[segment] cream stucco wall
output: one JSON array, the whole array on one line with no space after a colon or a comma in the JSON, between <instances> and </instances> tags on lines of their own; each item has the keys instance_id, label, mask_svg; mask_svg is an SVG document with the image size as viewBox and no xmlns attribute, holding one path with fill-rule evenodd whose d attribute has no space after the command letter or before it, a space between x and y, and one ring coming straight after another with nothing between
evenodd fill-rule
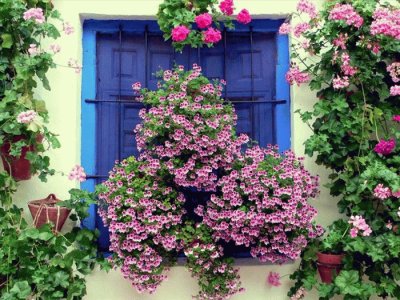
<instances>
[{"instance_id":1,"label":"cream stucco wall","mask_svg":"<svg viewBox=\"0 0 400 300\"><path fill-rule=\"evenodd\" d=\"M46 100L51 118L51 129L58 134L62 145L61 149L51 151L52 166L59 171L68 172L74 164L80 163L80 120L81 76L76 74L70 69L61 66L49 73L52 90L48 92L40 89L36 92L40 97ZM58 65L65 65L70 57L77 58L81 63L82 55L82 21L87 18L106 19L123 19L154 18L160 0L56 0L53 1L65 20L69 21L75 28L75 34L64 36L58 40L62 50L55 58ZM126 280L122 278L118 272L105 273L98 270L88 277L88 294L85 300L182 300L191 299L191 295L196 293L197 285L182 265L172 269L168 281L164 282L155 295L138 295ZM262 265L252 260L238 261L240 273L246 292L234 298L234 300L280 300L287 299L286 294L290 284L287 276L282 279L283 285L278 288L268 287L265 283L267 274L271 271L277 271L283 275L291 273L296 269L297 263L282 265ZM62 175L58 174L43 183L36 179L21 183L20 188L15 198L20 205L26 207L26 201L41 198L50 193L55 193L61 198L67 197L69 189L76 186ZM256 17L272 18L283 17L295 10L296 1L290 0L236 0L236 7L241 8L246 7ZM336 217L336 208L335 201L329 197L326 189L322 187L320 197L313 203L319 211L318 221L323 225L328 224ZM303 155L304 151L303 144L310 132L297 116L293 114L292 121L292 146L297 155ZM300 88L296 86L292 88L292 111L310 108L315 100L315 96L305 87ZM305 164L312 173L320 175L322 179L322 183L326 181L327 172L313 163L308 157ZM317 299L317 295L308 295L305 299Z\"/></svg>"}]
</instances>

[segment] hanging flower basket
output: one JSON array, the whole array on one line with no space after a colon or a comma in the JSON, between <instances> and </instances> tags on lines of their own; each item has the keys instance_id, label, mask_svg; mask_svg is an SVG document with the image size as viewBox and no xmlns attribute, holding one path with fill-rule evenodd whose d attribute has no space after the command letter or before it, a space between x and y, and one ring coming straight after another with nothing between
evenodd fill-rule
<instances>
[{"instance_id":1,"label":"hanging flower basket","mask_svg":"<svg viewBox=\"0 0 400 300\"><path fill-rule=\"evenodd\" d=\"M342 262L344 255L345 254L330 254L319 252L317 254L317 265L320 276L323 283L328 283L328 284L332 283L333 276L337 276L340 272L342 268Z\"/></svg>"},{"instance_id":2,"label":"hanging flower basket","mask_svg":"<svg viewBox=\"0 0 400 300\"><path fill-rule=\"evenodd\" d=\"M55 194L50 194L47 198L43 199L30 201L28 205L30 211L33 219L33 223L36 228L38 228L47 223L51 223L54 224L55 231L59 232L62 228L71 211L71 210L65 207L58 206L57 204L60 200L56 198Z\"/></svg>"},{"instance_id":3,"label":"hanging flower basket","mask_svg":"<svg viewBox=\"0 0 400 300\"><path fill-rule=\"evenodd\" d=\"M19 135L14 137L13 137L11 141L6 141L0 148L1 152L1 156L3 164L5 171L13 177L16 181L29 180L32 174L31 171L31 163L26 157L27 153L35 151L34 145L24 146L21 149L20 157L12 156L10 152L12 143L14 143L28 139L23 135ZM43 136L39 134L36 139L39 144L42 140Z\"/></svg>"}]
</instances>

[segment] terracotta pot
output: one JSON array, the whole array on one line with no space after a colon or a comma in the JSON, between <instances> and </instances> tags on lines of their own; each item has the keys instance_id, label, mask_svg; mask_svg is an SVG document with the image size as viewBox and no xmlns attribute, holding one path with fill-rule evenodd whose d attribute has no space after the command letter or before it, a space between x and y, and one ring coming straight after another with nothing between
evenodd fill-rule
<instances>
[{"instance_id":1,"label":"terracotta pot","mask_svg":"<svg viewBox=\"0 0 400 300\"><path fill-rule=\"evenodd\" d=\"M1 156L4 168L16 181L27 180L31 179L31 163L26 157L27 152L31 152L35 150L33 146L28 146L22 147L20 157L15 157L10 155L11 144L25 139L27 137L20 135L15 137L10 141L6 141L0 148L1 152ZM42 134L37 136L37 141L41 142L43 138Z\"/></svg>"},{"instance_id":2,"label":"terracotta pot","mask_svg":"<svg viewBox=\"0 0 400 300\"><path fill-rule=\"evenodd\" d=\"M318 252L317 255L317 265L318 269L322 282L330 284L331 283L334 276L334 275L337 276L340 272L342 268L342 262L344 255L345 254L328 254L320 252Z\"/></svg>"},{"instance_id":3,"label":"terracotta pot","mask_svg":"<svg viewBox=\"0 0 400 300\"><path fill-rule=\"evenodd\" d=\"M70 209L56 205L56 203L60 201L54 194L50 194L47 198L28 202L28 206L32 216L34 226L38 228L47 223L53 223L54 225L55 231L59 232L62 228L71 211Z\"/></svg>"}]
</instances>

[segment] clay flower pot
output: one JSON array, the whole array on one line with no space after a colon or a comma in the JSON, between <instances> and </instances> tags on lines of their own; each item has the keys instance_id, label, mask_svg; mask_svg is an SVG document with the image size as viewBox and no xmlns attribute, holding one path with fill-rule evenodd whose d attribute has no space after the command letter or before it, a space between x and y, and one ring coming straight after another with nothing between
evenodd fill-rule
<instances>
[{"instance_id":1,"label":"clay flower pot","mask_svg":"<svg viewBox=\"0 0 400 300\"><path fill-rule=\"evenodd\" d=\"M3 163L4 168L6 172L12 176L16 181L27 180L31 179L31 163L26 157L27 152L31 152L36 151L32 145L22 147L21 152L21 156L17 157L10 155L11 144L26 139L26 137L22 135L13 137L12 141L6 141L0 148L1 152L1 156ZM42 134L37 136L37 141L41 142L43 138Z\"/></svg>"},{"instance_id":2,"label":"clay flower pot","mask_svg":"<svg viewBox=\"0 0 400 300\"><path fill-rule=\"evenodd\" d=\"M47 198L28 202L28 206L32 216L34 227L38 228L47 223L53 223L56 232L60 232L62 228L71 211L70 209L56 205L60 200L56 198L55 194L50 194Z\"/></svg>"},{"instance_id":3,"label":"clay flower pot","mask_svg":"<svg viewBox=\"0 0 400 300\"><path fill-rule=\"evenodd\" d=\"M322 283L328 283L328 284L332 283L333 276L339 274L342 268L342 262L344 255L345 254L328 254L320 252L318 252L317 255L317 266L321 279Z\"/></svg>"}]
</instances>

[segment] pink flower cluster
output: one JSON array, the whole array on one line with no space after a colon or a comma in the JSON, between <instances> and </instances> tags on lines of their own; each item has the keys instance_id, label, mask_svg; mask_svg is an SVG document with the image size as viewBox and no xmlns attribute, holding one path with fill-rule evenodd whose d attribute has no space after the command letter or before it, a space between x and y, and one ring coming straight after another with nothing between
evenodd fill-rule
<instances>
[{"instance_id":1,"label":"pink flower cluster","mask_svg":"<svg viewBox=\"0 0 400 300\"><path fill-rule=\"evenodd\" d=\"M206 43L216 43L220 41L222 37L221 32L217 29L211 27L204 31L203 32L203 41Z\"/></svg>"},{"instance_id":2,"label":"pink flower cluster","mask_svg":"<svg viewBox=\"0 0 400 300\"><path fill-rule=\"evenodd\" d=\"M343 52L341 58L342 62L341 69L344 75L347 76L354 76L357 71L357 68L350 65L350 57L348 53L347 52Z\"/></svg>"},{"instance_id":3,"label":"pink flower cluster","mask_svg":"<svg viewBox=\"0 0 400 300\"><path fill-rule=\"evenodd\" d=\"M66 35L70 35L70 34L74 33L74 27L68 22L64 22L63 25L63 30Z\"/></svg>"},{"instance_id":4,"label":"pink flower cluster","mask_svg":"<svg viewBox=\"0 0 400 300\"><path fill-rule=\"evenodd\" d=\"M311 17L309 18L314 18L318 16L317 10L315 5L311 2L308 0L300 0L297 5L297 11L300 12L308 14Z\"/></svg>"},{"instance_id":5,"label":"pink flower cluster","mask_svg":"<svg viewBox=\"0 0 400 300\"><path fill-rule=\"evenodd\" d=\"M393 96L399 96L400 94L400 85L395 85L391 87L390 90L390 95Z\"/></svg>"},{"instance_id":6,"label":"pink flower cluster","mask_svg":"<svg viewBox=\"0 0 400 300\"><path fill-rule=\"evenodd\" d=\"M383 35L391 37L400 40L400 9L392 10L388 8L382 7L378 7L373 15L373 21L370 28L371 34L376 35Z\"/></svg>"},{"instance_id":7,"label":"pink flower cluster","mask_svg":"<svg viewBox=\"0 0 400 300\"><path fill-rule=\"evenodd\" d=\"M25 20L29 20L32 19L36 21L34 22L41 24L45 22L45 19L42 8L30 8L30 9L24 12L23 17Z\"/></svg>"},{"instance_id":8,"label":"pink flower cluster","mask_svg":"<svg viewBox=\"0 0 400 300\"><path fill-rule=\"evenodd\" d=\"M396 115L394 116L393 116L392 120L396 122L399 122L400 124L400 115Z\"/></svg>"},{"instance_id":9,"label":"pink flower cluster","mask_svg":"<svg viewBox=\"0 0 400 300\"><path fill-rule=\"evenodd\" d=\"M237 17L237 20L239 23L246 24L250 23L252 19L250 15L248 10L246 9L242 9L239 13Z\"/></svg>"},{"instance_id":10,"label":"pink flower cluster","mask_svg":"<svg viewBox=\"0 0 400 300\"><path fill-rule=\"evenodd\" d=\"M364 218L362 216L356 215L358 216L351 216L350 220L347 222L353 226L350 231L350 236L353 238L357 237L359 232L363 233L362 234L362 236L369 236L372 232L371 228L369 226L366 222Z\"/></svg>"},{"instance_id":11,"label":"pink flower cluster","mask_svg":"<svg viewBox=\"0 0 400 300\"><path fill-rule=\"evenodd\" d=\"M281 285L280 278L281 278L279 273L275 272L270 272L267 278L267 281L269 285L277 287Z\"/></svg>"},{"instance_id":12,"label":"pink flower cluster","mask_svg":"<svg viewBox=\"0 0 400 300\"><path fill-rule=\"evenodd\" d=\"M350 4L343 4L337 3L334 7L330 12L329 16L329 20L340 20L345 21L346 24L355 26L356 28L360 28L362 25L364 21L362 17L355 11L354 7Z\"/></svg>"},{"instance_id":13,"label":"pink flower cluster","mask_svg":"<svg viewBox=\"0 0 400 300\"><path fill-rule=\"evenodd\" d=\"M201 68L195 65L193 71L187 72L178 69L174 71L168 70L164 72L165 83L156 94L147 94L144 99L144 104L148 101L154 106L147 110L142 110L140 116L143 120L143 124L139 124L136 129L137 135L137 145L139 150L144 150L141 155L141 160L147 160L154 158L163 161L165 166L174 178L175 183L182 187L193 187L210 191L215 191L217 178L215 171L221 168L229 168L236 154L240 152L241 146L249 140L247 136L234 137L232 133L237 119L232 106L223 104L223 100L220 98L222 89L221 84L204 83L207 79L201 75ZM153 130L163 125L162 133ZM201 85L200 89L191 87Z\"/></svg>"},{"instance_id":14,"label":"pink flower cluster","mask_svg":"<svg viewBox=\"0 0 400 300\"><path fill-rule=\"evenodd\" d=\"M387 65L387 70L389 73L391 77L393 82L396 83L400 82L400 62L393 62L393 63L388 66Z\"/></svg>"},{"instance_id":15,"label":"pink flower cluster","mask_svg":"<svg viewBox=\"0 0 400 300\"><path fill-rule=\"evenodd\" d=\"M292 29L290 24L285 22L286 23L283 23L280 27L278 32L280 33L278 34L285 35L290 33Z\"/></svg>"},{"instance_id":16,"label":"pink flower cluster","mask_svg":"<svg viewBox=\"0 0 400 300\"><path fill-rule=\"evenodd\" d=\"M206 207L199 206L195 212L203 217L203 222L213 230L213 235L216 240L232 241L237 245L243 245L251 248L251 255L263 262L284 262L291 259L297 259L310 238L314 238L322 233L322 228L313 228L312 221L317 212L307 201L317 195L318 179L312 176L305 170L301 160L296 158L292 152L288 151L282 156L272 147L265 149L255 147L247 149L245 153L238 156L236 166L229 174L221 178L218 184L222 192L221 196L212 195Z\"/></svg>"},{"instance_id":17,"label":"pink flower cluster","mask_svg":"<svg viewBox=\"0 0 400 300\"><path fill-rule=\"evenodd\" d=\"M383 140L379 141L377 145L374 147L374 151L379 154L384 155L388 155L392 153L396 146L396 143L394 139L389 139L391 140Z\"/></svg>"},{"instance_id":18,"label":"pink flower cluster","mask_svg":"<svg viewBox=\"0 0 400 300\"><path fill-rule=\"evenodd\" d=\"M29 55L32 56L39 54L39 49L38 49L36 44L30 44L30 46L28 50Z\"/></svg>"},{"instance_id":19,"label":"pink flower cluster","mask_svg":"<svg viewBox=\"0 0 400 300\"><path fill-rule=\"evenodd\" d=\"M333 40L333 44L337 47L339 47L343 50L347 49L347 48L346 44L348 39L348 35L349 34L345 33L346 34L340 33L338 38L337 38Z\"/></svg>"},{"instance_id":20,"label":"pink flower cluster","mask_svg":"<svg viewBox=\"0 0 400 300\"><path fill-rule=\"evenodd\" d=\"M349 77L347 76L340 77L338 76L332 80L334 90L335 89L342 89L348 87L350 84Z\"/></svg>"},{"instance_id":21,"label":"pink flower cluster","mask_svg":"<svg viewBox=\"0 0 400 300\"><path fill-rule=\"evenodd\" d=\"M73 68L76 74L79 74L81 72L82 68L82 66L80 65L76 59L70 58L67 63L68 67Z\"/></svg>"},{"instance_id":22,"label":"pink flower cluster","mask_svg":"<svg viewBox=\"0 0 400 300\"><path fill-rule=\"evenodd\" d=\"M182 221L184 196L168 187L162 181L147 173L153 167L154 161L145 163L136 161L135 157L130 157L114 167L108 180L103 184L107 189L98 196L101 202L100 214L109 228L111 245L110 250L114 252L113 260L114 264L121 266L121 270L125 278L129 279L134 287L140 292L154 292L160 283L166 278L165 273L169 266L168 257L178 252L182 247L176 236L176 228Z\"/></svg>"},{"instance_id":23,"label":"pink flower cluster","mask_svg":"<svg viewBox=\"0 0 400 300\"><path fill-rule=\"evenodd\" d=\"M303 299L305 297L306 293L306 291L304 287L299 288L296 292L295 295L294 295L289 299L292 300L296 300Z\"/></svg>"},{"instance_id":24,"label":"pink flower cluster","mask_svg":"<svg viewBox=\"0 0 400 300\"><path fill-rule=\"evenodd\" d=\"M375 187L374 192L374 196L382 200L384 200L388 198L392 195L390 188L386 187L385 188L383 184L379 184Z\"/></svg>"},{"instance_id":25,"label":"pink flower cluster","mask_svg":"<svg viewBox=\"0 0 400 300\"><path fill-rule=\"evenodd\" d=\"M311 28L309 24L306 22L302 22L304 23L300 23L295 26L293 31L294 35L298 38L305 32Z\"/></svg>"},{"instance_id":26,"label":"pink flower cluster","mask_svg":"<svg viewBox=\"0 0 400 300\"><path fill-rule=\"evenodd\" d=\"M17 118L17 122L23 124L28 124L35 120L35 118L39 115L33 110L27 110L29 111L25 111L18 114Z\"/></svg>"},{"instance_id":27,"label":"pink flower cluster","mask_svg":"<svg viewBox=\"0 0 400 300\"><path fill-rule=\"evenodd\" d=\"M208 28L212 23L212 17L211 15L207 13L203 13L195 17L195 21L197 25L200 29Z\"/></svg>"},{"instance_id":28,"label":"pink flower cluster","mask_svg":"<svg viewBox=\"0 0 400 300\"><path fill-rule=\"evenodd\" d=\"M244 291L241 285L238 269L233 268L232 263L228 263L223 257L223 248L212 243L205 243L199 239L186 248L184 252L188 260L189 269L195 277L202 281L208 280L211 278L216 281L220 281L221 283L214 284L212 293L201 291L198 295L192 298L199 300L216 300L227 299L236 294ZM222 280L216 280L220 278Z\"/></svg>"},{"instance_id":29,"label":"pink flower cluster","mask_svg":"<svg viewBox=\"0 0 400 300\"><path fill-rule=\"evenodd\" d=\"M309 74L305 72L301 72L298 66L292 66L286 74L285 77L288 83L292 85L292 84L297 83L298 86L300 86L300 84L307 82L310 80L310 76Z\"/></svg>"},{"instance_id":30,"label":"pink flower cluster","mask_svg":"<svg viewBox=\"0 0 400 300\"><path fill-rule=\"evenodd\" d=\"M180 42L185 41L190 32L189 28L183 25L181 25L174 27L172 30L172 40L175 42Z\"/></svg>"},{"instance_id":31,"label":"pink flower cluster","mask_svg":"<svg viewBox=\"0 0 400 300\"><path fill-rule=\"evenodd\" d=\"M233 0L224 0L220 3L219 7L222 13L228 16L231 16L233 14L234 10L234 5Z\"/></svg>"},{"instance_id":32,"label":"pink flower cluster","mask_svg":"<svg viewBox=\"0 0 400 300\"><path fill-rule=\"evenodd\" d=\"M68 179L71 180L76 180L80 182L82 182L86 180L86 175L83 167L79 165L77 165L73 167L73 168L70 172L68 176Z\"/></svg>"}]
</instances>

